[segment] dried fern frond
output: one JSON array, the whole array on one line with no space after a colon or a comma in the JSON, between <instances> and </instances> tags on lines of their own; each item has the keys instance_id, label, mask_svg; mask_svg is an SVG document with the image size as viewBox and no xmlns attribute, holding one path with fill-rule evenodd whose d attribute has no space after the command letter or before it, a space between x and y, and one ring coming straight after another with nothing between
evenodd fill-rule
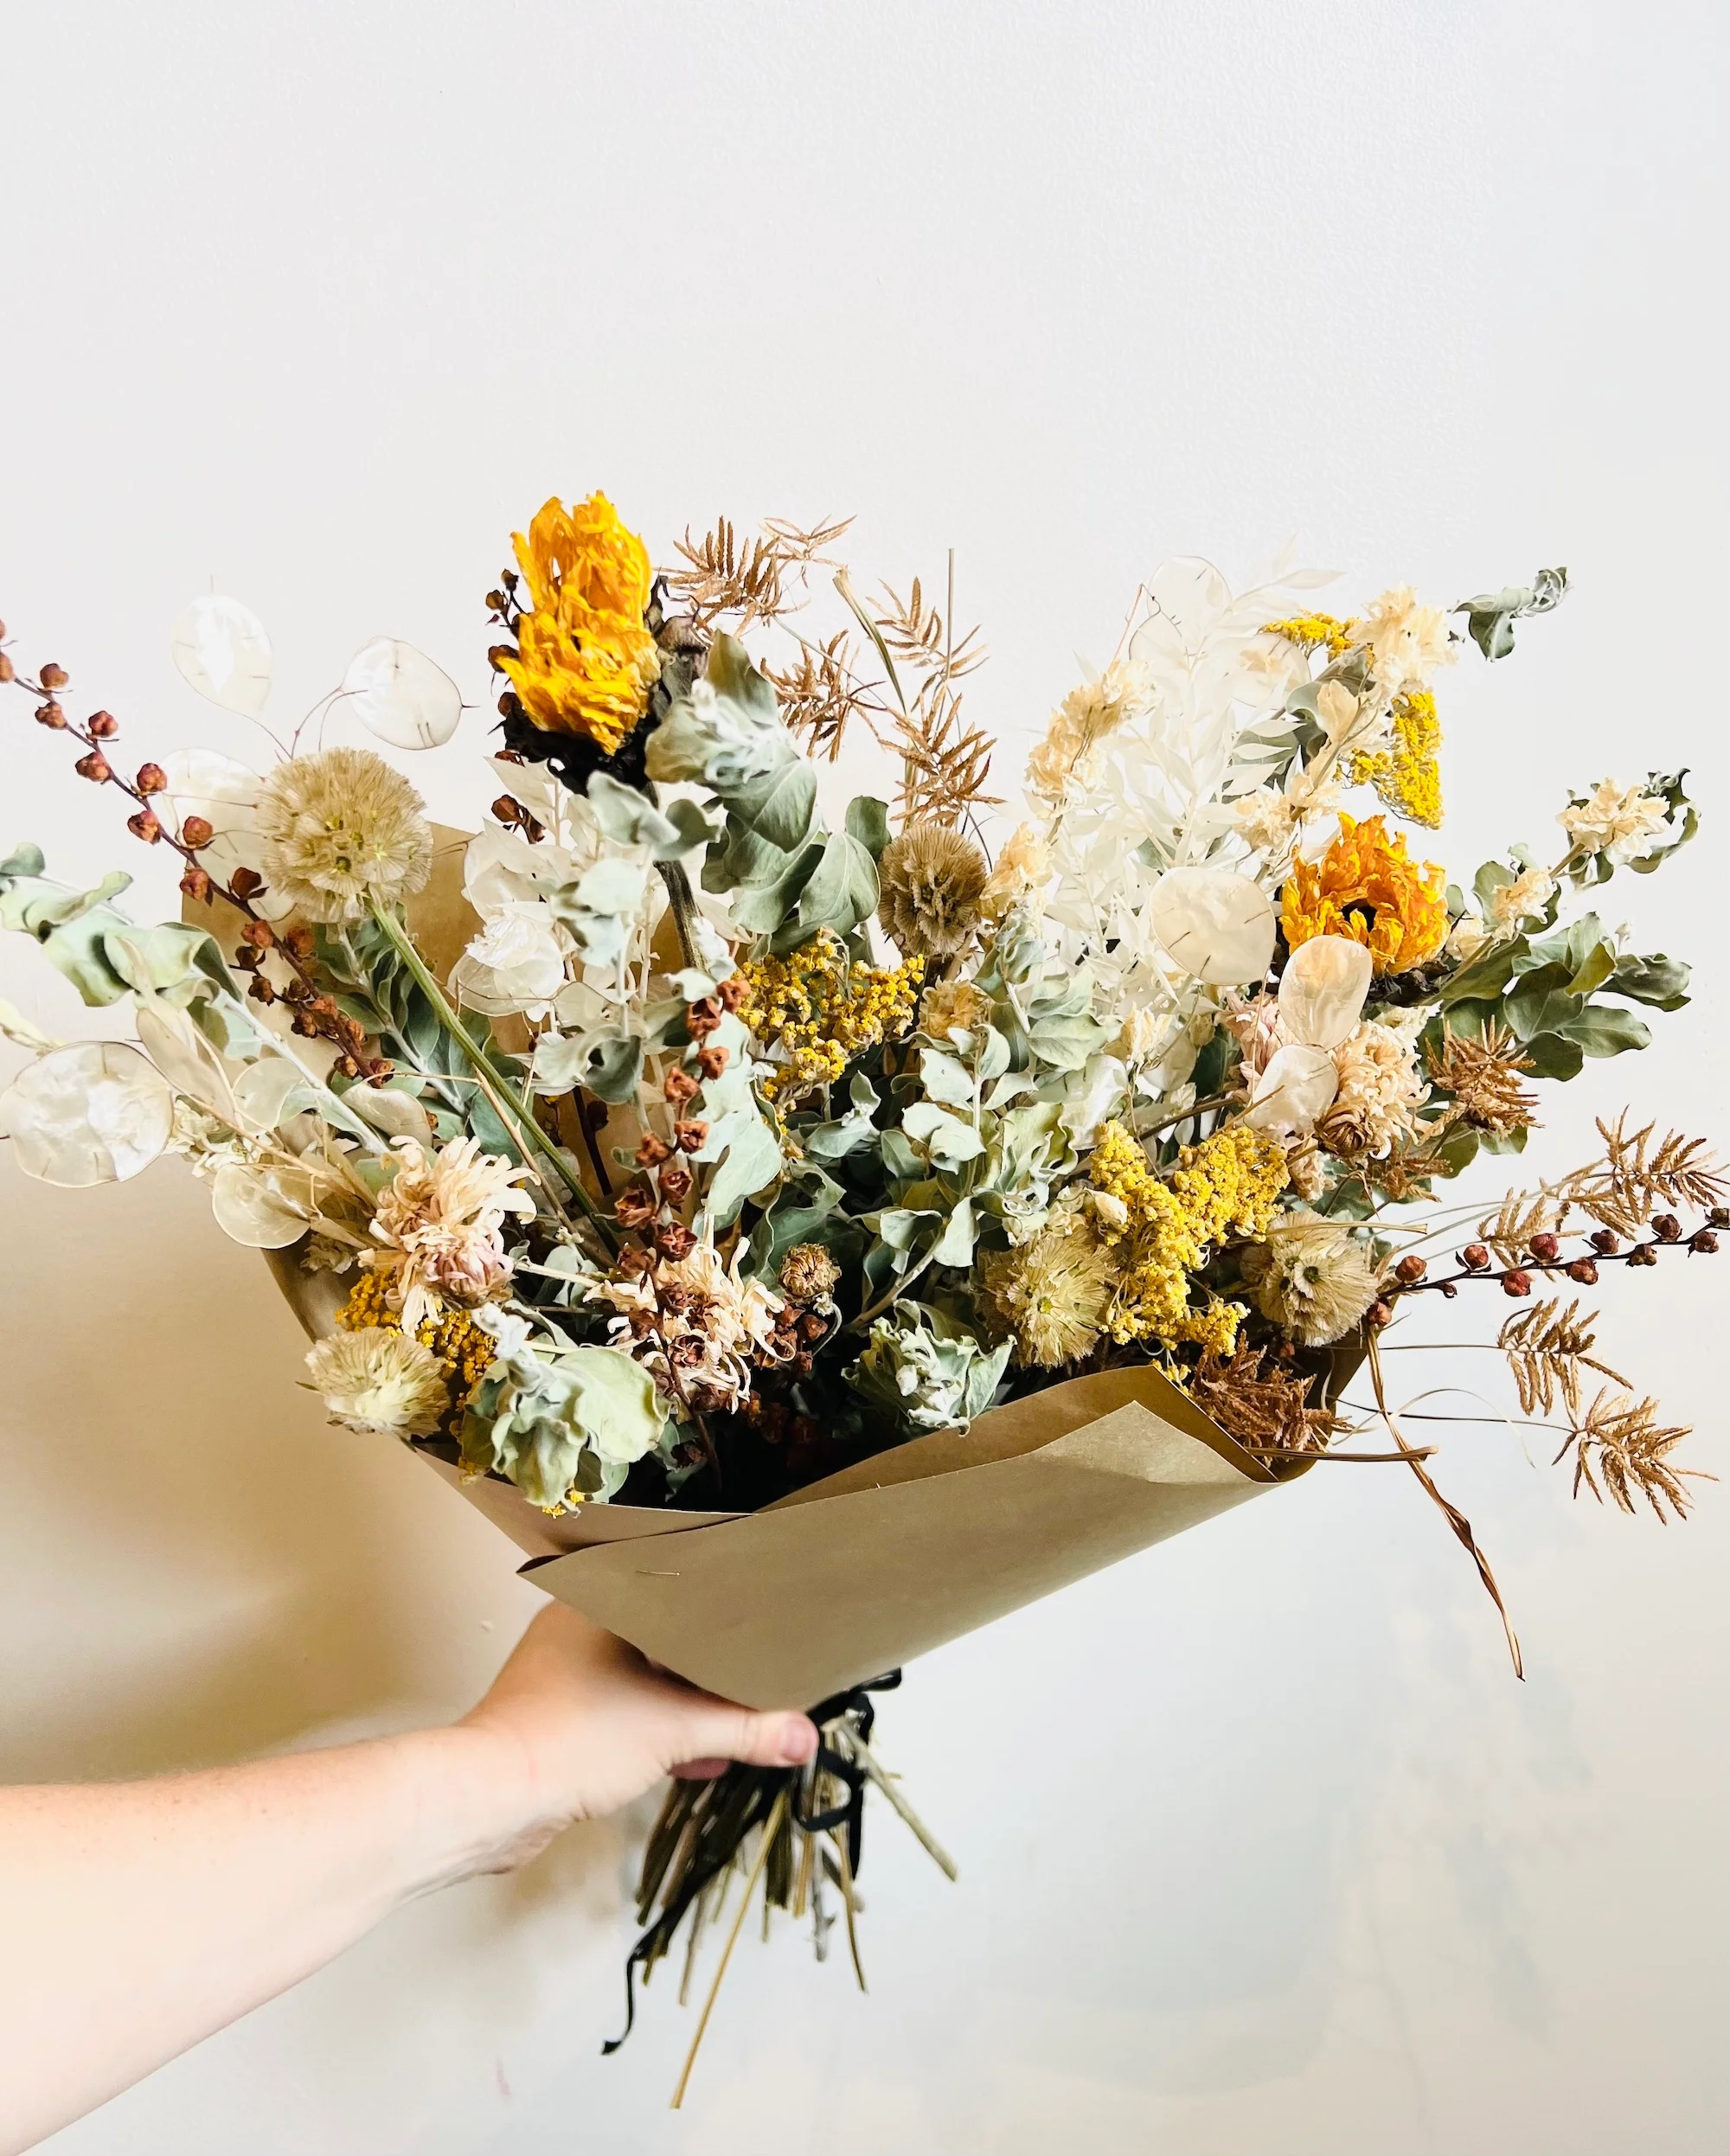
<instances>
[{"instance_id":1,"label":"dried fern frond","mask_svg":"<svg viewBox=\"0 0 1730 2156\"><path fill-rule=\"evenodd\" d=\"M1209 1350L1189 1379L1189 1389L1196 1404L1229 1435L1255 1449L1302 1452L1324 1449L1330 1437L1351 1427L1327 1408L1310 1405L1309 1398L1317 1379L1265 1367L1263 1352L1242 1342L1228 1360Z\"/></svg>"},{"instance_id":2,"label":"dried fern frond","mask_svg":"<svg viewBox=\"0 0 1730 2156\"><path fill-rule=\"evenodd\" d=\"M668 586L683 598L699 628L708 629L723 614L739 614L743 624L774 618L786 608L783 579L787 563L777 541L762 537L740 541L732 521L725 517L695 542L688 528L676 550L689 566L668 572Z\"/></svg>"},{"instance_id":3,"label":"dried fern frond","mask_svg":"<svg viewBox=\"0 0 1730 2156\"><path fill-rule=\"evenodd\" d=\"M962 726L960 698L946 695L914 705L911 713L888 712L887 733L880 732L878 739L902 758L902 782L897 809L901 823L932 822L951 828L960 825L976 808L1000 805L1001 799L983 791L990 767L994 740L982 729Z\"/></svg>"},{"instance_id":4,"label":"dried fern frond","mask_svg":"<svg viewBox=\"0 0 1730 2156\"><path fill-rule=\"evenodd\" d=\"M1642 1226L1656 1209L1679 1206L1708 1208L1723 1204L1730 1181L1716 1165L1703 1140L1670 1130L1654 1145L1652 1123L1629 1135L1624 1110L1613 1126L1599 1120L1598 1127L1606 1146L1601 1178L1609 1189L1580 1194L1579 1202L1597 1218L1599 1205L1607 1202Z\"/></svg>"},{"instance_id":5,"label":"dried fern frond","mask_svg":"<svg viewBox=\"0 0 1730 2156\"><path fill-rule=\"evenodd\" d=\"M848 721L871 702L855 680L850 662L850 643L844 630L831 636L822 647L803 646L798 666L778 672L771 668L764 670L777 692L784 720L794 735L804 737L808 753L836 760Z\"/></svg>"},{"instance_id":6,"label":"dried fern frond","mask_svg":"<svg viewBox=\"0 0 1730 2156\"><path fill-rule=\"evenodd\" d=\"M1560 1229L1566 1218L1569 1202L1546 1189L1535 1192L1517 1190L1507 1193L1497 1212L1479 1223L1479 1236L1507 1265L1515 1264L1525 1255L1535 1235Z\"/></svg>"},{"instance_id":7,"label":"dried fern frond","mask_svg":"<svg viewBox=\"0 0 1730 2156\"><path fill-rule=\"evenodd\" d=\"M1515 1377L1522 1414L1551 1413L1559 1397L1572 1418L1579 1413L1580 1370L1587 1367L1625 1387L1631 1381L1593 1357L1595 1313L1582 1313L1577 1298L1563 1309L1559 1296L1523 1308L1503 1323L1497 1340Z\"/></svg>"},{"instance_id":8,"label":"dried fern frond","mask_svg":"<svg viewBox=\"0 0 1730 2156\"><path fill-rule=\"evenodd\" d=\"M926 604L919 579L914 578L909 598L904 602L891 587L885 586L875 618L887 644L900 661L928 674L940 674L946 682L959 680L982 664L988 655L977 640L980 632L977 627L967 631L958 642L945 637L945 617L934 607Z\"/></svg>"},{"instance_id":9,"label":"dried fern frond","mask_svg":"<svg viewBox=\"0 0 1730 2156\"><path fill-rule=\"evenodd\" d=\"M1689 1500L1681 1477L1714 1478L1669 1465L1669 1455L1690 1431L1687 1426L1664 1427L1656 1423L1657 1402L1649 1398L1637 1403L1630 1392L1612 1393L1606 1388L1599 1391L1583 1417L1573 1417L1575 1424L1555 1456L1558 1464L1572 1451L1574 1456L1573 1494L1585 1487L1602 1503L1606 1497L1627 1513L1635 1512L1637 1498L1644 1496L1661 1520L1667 1505L1676 1519L1686 1518Z\"/></svg>"},{"instance_id":10,"label":"dried fern frond","mask_svg":"<svg viewBox=\"0 0 1730 2156\"><path fill-rule=\"evenodd\" d=\"M823 550L849 529L854 517L849 516L832 521L822 521L808 530L793 524L789 519L765 518L762 528L784 562L790 567L807 568L823 560Z\"/></svg>"}]
</instances>

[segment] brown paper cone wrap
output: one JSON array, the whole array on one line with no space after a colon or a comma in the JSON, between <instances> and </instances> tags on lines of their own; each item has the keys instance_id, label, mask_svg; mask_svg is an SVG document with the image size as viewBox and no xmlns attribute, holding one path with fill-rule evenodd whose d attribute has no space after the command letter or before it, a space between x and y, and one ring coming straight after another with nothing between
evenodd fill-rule
<instances>
[{"instance_id":1,"label":"brown paper cone wrap","mask_svg":"<svg viewBox=\"0 0 1730 2156\"><path fill-rule=\"evenodd\" d=\"M552 1519L510 1484L489 1476L465 1480L452 1464L422 1449L422 1457L528 1554L527 1577L693 1682L753 1706L808 1704L894 1667L1231 1507L1299 1470L1302 1462L1274 1472L1214 1425L1159 1372L1144 1366L1078 1378L980 1416L965 1433L939 1432L875 1455L752 1515L593 1504ZM343 1289L328 1275L304 1275L290 1251L266 1254L279 1285L310 1334L329 1331Z\"/></svg>"}]
</instances>

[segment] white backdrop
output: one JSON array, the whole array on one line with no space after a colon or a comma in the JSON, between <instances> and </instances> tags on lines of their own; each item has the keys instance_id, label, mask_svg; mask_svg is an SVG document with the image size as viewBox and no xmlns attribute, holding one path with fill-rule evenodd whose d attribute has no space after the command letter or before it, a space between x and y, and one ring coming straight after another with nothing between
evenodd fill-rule
<instances>
[{"instance_id":1,"label":"white backdrop","mask_svg":"<svg viewBox=\"0 0 1730 2156\"><path fill-rule=\"evenodd\" d=\"M1692 762L1710 835L1625 900L1644 946L1703 960L1699 997L1647 1056L1592 1068L1554 1108L1546 1160L1617 1104L1717 1126L1727 976L1711 872L1723 860L1725 16L1703 4L910 4L90 6L6 10L0 156L0 615L126 721L129 749L240 743L170 669L168 624L212 585L253 605L277 640L275 716L292 720L375 633L411 638L486 701L483 593L535 506L605 486L663 559L687 521L852 510L862 571L934 576L949 545L994 651L976 712L1020 739L1115 634L1136 583L1167 553L1204 550L1240 580L1290 532L1358 598L1406 578L1442 602L1567 560L1577 590L1506 665L1445 678L1451 866L1550 825L1563 783ZM554 2151L923 2156L1500 2156L1705 2155L1730 2139L1723 2088L1727 1491L1707 1484L1686 1527L1601 1514L1504 1430L1458 1430L1445 1468L1492 1554L1527 1642L1522 1687L1468 1565L1406 1477L1330 1470L931 1658L883 1714L882 1746L964 1867L954 1890L881 1817L868 1854L868 1999L791 1935L740 1948L684 2114L663 2108L691 2021L662 1995L612 2063L633 1821L573 1833L522 1878L472 1885L405 1913L338 1964L54 2143L82 2156L551 2156ZM1 1168L5 1391L0 1436L0 1773L118 1775L399 1724L465 1705L535 1603L500 1540L403 1453L329 1430L294 1384L300 1344L259 1266L225 1243L172 1163L114 1193L55 1195ZM1725 1275L1691 1262L1606 1289L1607 1359L1651 1377L1719 1462ZM15 701L4 732L4 836L35 836L68 876L126 862L167 911L171 888ZM88 1022L25 948L0 950L0 990L63 1033ZM481 718L414 772L450 815ZM1504 1398L1492 1357L1458 1371Z\"/></svg>"}]
</instances>

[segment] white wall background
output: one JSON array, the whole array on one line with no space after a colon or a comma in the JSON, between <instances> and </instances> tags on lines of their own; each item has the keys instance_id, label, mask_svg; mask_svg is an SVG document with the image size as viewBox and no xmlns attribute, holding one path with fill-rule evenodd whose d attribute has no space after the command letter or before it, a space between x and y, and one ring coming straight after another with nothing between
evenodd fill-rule
<instances>
[{"instance_id":1,"label":"white wall background","mask_svg":"<svg viewBox=\"0 0 1730 2156\"><path fill-rule=\"evenodd\" d=\"M126 721L129 749L235 740L171 671L167 624L213 581L263 614L279 646L278 717L304 709L370 634L412 638L485 701L484 592L520 523L548 494L606 487L663 557L688 521L854 509L862 569L932 576L950 544L996 652L975 704L1009 737L1038 725L1085 654L1105 656L1136 582L1168 552L1207 551L1242 578L1290 531L1358 598L1406 578L1444 601L1566 560L1577 592L1493 674L1473 661L1445 682L1452 867L1550 823L1563 782L1694 763L1711 835L1655 882L1612 886L1651 946L1703 960L1700 996L1647 1056L1593 1069L1555 1110L1547 1160L1616 1104L1722 1128L1723 677L1726 16L1708 3L1128 5L61 5L5 10L0 196L0 615ZM1602 2156L1724 2147L1730 1503L1708 1483L1687 1527L1600 1514L1500 1430L1457 1431L1445 1476L1487 1542L1526 1638L1530 1680L1512 1682L1492 1614L1443 1528L1403 1477L1330 1470L930 1659L885 1713L881 1744L964 1864L954 1890L881 1818L868 1852L868 1999L791 1935L741 1948L684 2114L663 2108L691 2022L662 1995L612 2063L634 1821L573 1833L521 1879L470 1886L404 1914L338 1964L58 2140L74 2156L552 2156L552 2151L925 2156ZM0 1772L116 1775L402 1724L466 1705L534 1604L501 1541L404 1454L327 1430L294 1384L300 1344L267 1284L171 1165L118 1192L56 1195L1 1169ZM1721 1461L1723 1275L1690 1264L1610 1287L1604 1339ZM128 861L167 912L171 891L16 701L3 713L4 833L36 836L67 875ZM86 1022L26 948L0 951L0 989L62 1031ZM458 814L481 724L416 774Z\"/></svg>"}]
</instances>

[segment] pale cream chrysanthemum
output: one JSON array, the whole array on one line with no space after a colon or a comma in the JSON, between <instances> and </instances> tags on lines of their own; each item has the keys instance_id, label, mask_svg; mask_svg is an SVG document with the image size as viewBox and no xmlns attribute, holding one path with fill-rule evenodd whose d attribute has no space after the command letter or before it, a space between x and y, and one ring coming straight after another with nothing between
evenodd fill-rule
<instances>
[{"instance_id":1,"label":"pale cream chrysanthemum","mask_svg":"<svg viewBox=\"0 0 1730 2156\"><path fill-rule=\"evenodd\" d=\"M436 1431L449 1411L452 1398L443 1365L421 1341L394 1328L340 1330L317 1343L304 1358L311 1388L318 1393L333 1418L352 1429L408 1436L426 1436Z\"/></svg>"},{"instance_id":2,"label":"pale cream chrysanthemum","mask_svg":"<svg viewBox=\"0 0 1730 2156\"><path fill-rule=\"evenodd\" d=\"M472 1308L493 1296L509 1276L510 1266L501 1234L506 1216L533 1217L534 1200L516 1185L527 1168L480 1151L477 1140L465 1136L433 1155L413 1138L399 1139L392 1148L400 1165L378 1197L372 1233L385 1248L370 1255L370 1266L390 1276L389 1298L408 1332L440 1314L445 1302Z\"/></svg>"},{"instance_id":3,"label":"pale cream chrysanthemum","mask_svg":"<svg viewBox=\"0 0 1730 2156\"><path fill-rule=\"evenodd\" d=\"M986 920L1001 921L1021 901L1035 897L1043 890L1050 873L1050 848L1046 840L1031 823L1021 823L1002 848L980 897L980 912Z\"/></svg>"},{"instance_id":4,"label":"pale cream chrysanthemum","mask_svg":"<svg viewBox=\"0 0 1730 2156\"><path fill-rule=\"evenodd\" d=\"M432 836L420 797L411 784L380 757L368 751L340 747L280 762L262 782L255 821L262 843L260 864L268 887L308 920L329 923L350 922L362 916L371 898L393 905L425 887L431 869Z\"/></svg>"},{"instance_id":5,"label":"pale cream chrysanthemum","mask_svg":"<svg viewBox=\"0 0 1730 2156\"><path fill-rule=\"evenodd\" d=\"M1096 1346L1111 1308L1119 1264L1097 1239L1084 1216L1075 1215L1056 1222L1020 1246L987 1259L982 1270L982 1301L985 1315L999 1337L1011 1336L1016 1362L1039 1368L1057 1368L1081 1359Z\"/></svg>"},{"instance_id":6,"label":"pale cream chrysanthemum","mask_svg":"<svg viewBox=\"0 0 1730 2156\"><path fill-rule=\"evenodd\" d=\"M1634 785L1624 789L1607 777L1585 799L1565 809L1558 817L1573 850L1583 854L1606 854L1611 860L1625 863L1643 857L1662 836L1669 808L1665 798Z\"/></svg>"},{"instance_id":7,"label":"pale cream chrysanthemum","mask_svg":"<svg viewBox=\"0 0 1730 2156\"><path fill-rule=\"evenodd\" d=\"M977 844L960 833L932 822L909 823L886 848L879 862L879 919L907 959L918 956L948 958L964 948L980 917L980 902L987 878L986 861Z\"/></svg>"},{"instance_id":8,"label":"pale cream chrysanthemum","mask_svg":"<svg viewBox=\"0 0 1730 2156\"><path fill-rule=\"evenodd\" d=\"M1458 655L1449 637L1445 616L1441 610L1420 605L1412 586L1400 586L1381 594L1353 624L1354 642L1369 648L1376 685L1386 698L1428 687L1436 668L1453 662Z\"/></svg>"},{"instance_id":9,"label":"pale cream chrysanthemum","mask_svg":"<svg viewBox=\"0 0 1730 2156\"><path fill-rule=\"evenodd\" d=\"M1242 1250L1240 1262L1242 1278L1259 1309L1299 1345L1323 1346L1339 1339L1361 1319L1379 1294L1379 1274L1373 1256L1361 1238L1346 1226L1307 1212L1296 1211L1279 1215L1264 1239Z\"/></svg>"},{"instance_id":10,"label":"pale cream chrysanthemum","mask_svg":"<svg viewBox=\"0 0 1730 2156\"><path fill-rule=\"evenodd\" d=\"M1154 676L1144 662L1132 660L1114 661L1102 674L1071 690L1050 720L1045 735L1031 756L1028 768L1028 784L1035 792L1054 801L1060 800L1073 782L1089 783L1092 775L1092 753L1100 742L1148 709L1154 696Z\"/></svg>"},{"instance_id":11,"label":"pale cream chrysanthemum","mask_svg":"<svg viewBox=\"0 0 1730 2156\"><path fill-rule=\"evenodd\" d=\"M1418 1069L1413 1046L1397 1030L1381 1023L1365 1020L1332 1052L1339 1080L1335 1099L1317 1124L1316 1135L1325 1149L1346 1159L1385 1158L1397 1141L1412 1130L1415 1110L1427 1098L1428 1088Z\"/></svg>"}]
</instances>

